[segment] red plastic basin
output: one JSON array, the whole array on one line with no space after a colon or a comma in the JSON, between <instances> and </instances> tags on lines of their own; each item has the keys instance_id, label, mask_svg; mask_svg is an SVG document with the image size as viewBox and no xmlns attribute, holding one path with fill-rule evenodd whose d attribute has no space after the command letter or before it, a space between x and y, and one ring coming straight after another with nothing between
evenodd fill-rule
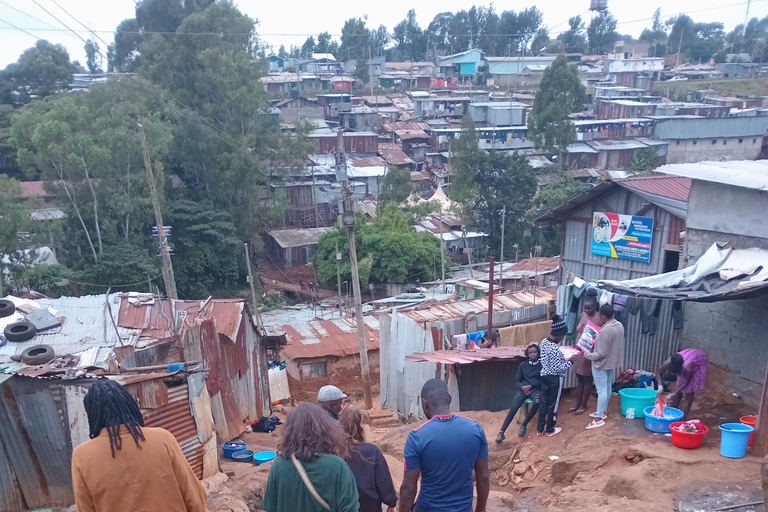
<instances>
[{"instance_id":1,"label":"red plastic basin","mask_svg":"<svg viewBox=\"0 0 768 512\"><path fill-rule=\"evenodd\" d=\"M684 422L675 422L670 425L671 441L674 446L684 449L694 449L699 447L702 443L706 434L708 433L708 428L704 426L704 432L693 433L681 432L673 428L679 426Z\"/></svg>"}]
</instances>

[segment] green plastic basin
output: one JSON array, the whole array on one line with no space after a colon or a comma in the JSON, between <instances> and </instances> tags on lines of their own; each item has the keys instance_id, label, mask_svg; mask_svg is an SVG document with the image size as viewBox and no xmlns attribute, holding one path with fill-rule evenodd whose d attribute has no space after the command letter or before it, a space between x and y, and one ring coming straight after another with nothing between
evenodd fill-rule
<instances>
[{"instance_id":1,"label":"green plastic basin","mask_svg":"<svg viewBox=\"0 0 768 512\"><path fill-rule=\"evenodd\" d=\"M636 419L641 419L645 418L644 411L647 407L652 407L655 405L657 393L656 390L647 388L628 388L618 391L621 398L621 412L625 417L627 409L634 408L634 414Z\"/></svg>"}]
</instances>

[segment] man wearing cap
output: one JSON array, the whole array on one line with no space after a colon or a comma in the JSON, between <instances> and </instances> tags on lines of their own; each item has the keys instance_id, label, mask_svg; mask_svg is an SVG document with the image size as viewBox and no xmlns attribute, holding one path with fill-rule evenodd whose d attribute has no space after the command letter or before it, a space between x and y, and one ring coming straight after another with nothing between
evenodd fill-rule
<instances>
[{"instance_id":1,"label":"man wearing cap","mask_svg":"<svg viewBox=\"0 0 768 512\"><path fill-rule=\"evenodd\" d=\"M325 385L319 391L317 400L318 404L328 412L335 420L339 420L339 414L342 409L342 401L348 396L335 386L329 385Z\"/></svg>"},{"instance_id":2,"label":"man wearing cap","mask_svg":"<svg viewBox=\"0 0 768 512\"><path fill-rule=\"evenodd\" d=\"M563 377L571 365L570 361L566 360L559 346L564 339L568 331L566 323L559 315L553 315L550 336L542 341L540 345L541 377L541 392L542 396L538 422L537 435L546 434L550 436L556 435L561 431L561 427L555 427L557 419L557 411L562 385Z\"/></svg>"}]
</instances>

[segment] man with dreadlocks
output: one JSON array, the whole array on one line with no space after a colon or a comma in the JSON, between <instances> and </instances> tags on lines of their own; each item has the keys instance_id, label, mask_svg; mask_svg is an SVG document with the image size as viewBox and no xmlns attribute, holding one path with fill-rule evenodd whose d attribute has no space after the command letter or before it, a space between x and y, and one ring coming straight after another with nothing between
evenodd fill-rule
<instances>
[{"instance_id":1,"label":"man with dreadlocks","mask_svg":"<svg viewBox=\"0 0 768 512\"><path fill-rule=\"evenodd\" d=\"M187 512L206 512L206 495L202 485L190 467L173 435L164 429L144 427L144 421L136 400L117 382L101 379L90 388L84 399L84 405L88 420L91 440L74 448L72 459L72 476L74 493L78 512L131 512L140 511Z\"/></svg>"}]
</instances>

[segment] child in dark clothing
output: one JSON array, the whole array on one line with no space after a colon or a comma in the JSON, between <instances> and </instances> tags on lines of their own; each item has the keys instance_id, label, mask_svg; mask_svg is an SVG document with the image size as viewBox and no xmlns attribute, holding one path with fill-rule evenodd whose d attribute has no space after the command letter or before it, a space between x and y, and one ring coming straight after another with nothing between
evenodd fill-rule
<instances>
[{"instance_id":1,"label":"child in dark clothing","mask_svg":"<svg viewBox=\"0 0 768 512\"><path fill-rule=\"evenodd\" d=\"M507 415L495 442L502 442L505 438L504 434L509 425L517 412L527 399L531 399L532 405L519 431L519 436L525 436L528 424L538 411L541 401L541 362L539 361L540 351L538 345L532 344L526 348L526 353L527 361L522 362L518 368L515 379L516 392L512 406Z\"/></svg>"}]
</instances>

